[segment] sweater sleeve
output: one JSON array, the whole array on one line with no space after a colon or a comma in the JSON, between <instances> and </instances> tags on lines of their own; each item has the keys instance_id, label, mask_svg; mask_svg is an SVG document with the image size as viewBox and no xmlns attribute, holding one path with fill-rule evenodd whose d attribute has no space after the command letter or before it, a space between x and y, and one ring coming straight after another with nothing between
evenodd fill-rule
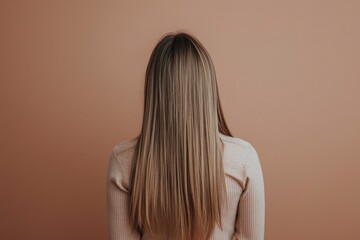
<instances>
[{"instance_id":1,"label":"sweater sleeve","mask_svg":"<svg viewBox=\"0 0 360 240\"><path fill-rule=\"evenodd\" d=\"M123 239L132 240L137 240L141 239L140 233L136 231L132 231L128 218L129 214L129 207L128 209L129 197L128 190L123 184L122 179L122 175L120 165L115 150L113 150L108 160L107 176L106 180L107 196L107 210L108 226L109 240L119 240Z\"/></svg>"},{"instance_id":2,"label":"sweater sleeve","mask_svg":"<svg viewBox=\"0 0 360 240\"><path fill-rule=\"evenodd\" d=\"M249 143L248 154L247 153L248 158L245 162L245 168L246 178L245 187L241 195L239 200L236 220L235 225L235 233L232 240L264 240L265 224L265 198L264 183L263 174L259 157L254 147Z\"/></svg>"}]
</instances>

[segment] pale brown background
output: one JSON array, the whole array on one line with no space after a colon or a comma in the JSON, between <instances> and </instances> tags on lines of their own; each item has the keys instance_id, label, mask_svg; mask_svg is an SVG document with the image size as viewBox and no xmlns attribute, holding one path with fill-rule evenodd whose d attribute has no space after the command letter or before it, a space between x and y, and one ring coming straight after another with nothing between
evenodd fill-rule
<instances>
[{"instance_id":1,"label":"pale brown background","mask_svg":"<svg viewBox=\"0 0 360 240\"><path fill-rule=\"evenodd\" d=\"M216 68L221 97L226 119L233 134L252 143L257 150L262 164L266 191L266 240L341 239L360 239L360 182L359 178L360 156L359 152L360 134L359 88L360 64L360 5L359 1L190 1L24 1L1 1L0 75L1 79L1 158L0 239L49 239L54 240L107 239L105 188L105 178L108 156L115 143L135 136L140 131L142 112L142 93L146 63L156 42L164 33L182 29L194 34L210 52Z\"/></svg>"}]
</instances>

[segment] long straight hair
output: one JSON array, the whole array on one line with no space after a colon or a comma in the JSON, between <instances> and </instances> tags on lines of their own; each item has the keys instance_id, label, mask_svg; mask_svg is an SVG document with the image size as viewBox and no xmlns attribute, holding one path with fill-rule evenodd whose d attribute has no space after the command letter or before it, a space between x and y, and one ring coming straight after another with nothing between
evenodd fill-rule
<instances>
[{"instance_id":1,"label":"long straight hair","mask_svg":"<svg viewBox=\"0 0 360 240\"><path fill-rule=\"evenodd\" d=\"M212 236L216 222L222 230L221 211L227 203L226 187L223 164L223 143L220 138L219 132L225 135L232 136L226 124L220 102L215 70L210 55L201 43L189 33L181 31L168 33L162 36L152 52L146 69L144 95L144 106L142 127L134 150L130 179L130 201L129 205L130 221L132 228L142 233L147 232L155 239L167 239L186 240L190 239L205 240Z\"/></svg>"}]
</instances>

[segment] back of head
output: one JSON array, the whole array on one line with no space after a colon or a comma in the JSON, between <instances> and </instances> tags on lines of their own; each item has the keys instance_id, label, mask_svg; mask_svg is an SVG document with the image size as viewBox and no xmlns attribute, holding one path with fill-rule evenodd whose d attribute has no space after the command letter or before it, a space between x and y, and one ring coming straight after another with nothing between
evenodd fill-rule
<instances>
[{"instance_id":1,"label":"back of head","mask_svg":"<svg viewBox=\"0 0 360 240\"><path fill-rule=\"evenodd\" d=\"M130 184L130 221L133 228L150 233L154 239L194 239L203 240L211 238L216 222L221 228L221 210L226 202L226 189L222 158L223 148L218 132L232 136L224 120L219 97L215 70L209 54L201 43L191 34L183 32L172 32L163 36L157 44L151 54L146 71L145 80L143 122L133 156Z\"/></svg>"}]
</instances>

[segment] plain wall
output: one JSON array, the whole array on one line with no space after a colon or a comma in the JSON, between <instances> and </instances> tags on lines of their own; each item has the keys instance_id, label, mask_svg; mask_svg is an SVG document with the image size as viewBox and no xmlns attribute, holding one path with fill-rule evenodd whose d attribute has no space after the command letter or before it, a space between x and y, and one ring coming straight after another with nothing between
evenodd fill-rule
<instances>
[{"instance_id":1,"label":"plain wall","mask_svg":"<svg viewBox=\"0 0 360 240\"><path fill-rule=\"evenodd\" d=\"M108 237L107 226L105 185L107 162L111 149L117 142L134 137L139 133L142 119L143 89L145 70L151 51L160 37L169 31L184 30L193 34L202 42L212 57L216 69L221 100L230 130L236 136L252 143L257 150L261 161L265 180L266 214L266 240L341 239L360 239L360 173L360 110L359 106L360 70L360 1L354 1L175 1L0 1L0 90L1 124L0 239L49 239L53 240L104 239Z\"/></svg>"}]
</instances>

